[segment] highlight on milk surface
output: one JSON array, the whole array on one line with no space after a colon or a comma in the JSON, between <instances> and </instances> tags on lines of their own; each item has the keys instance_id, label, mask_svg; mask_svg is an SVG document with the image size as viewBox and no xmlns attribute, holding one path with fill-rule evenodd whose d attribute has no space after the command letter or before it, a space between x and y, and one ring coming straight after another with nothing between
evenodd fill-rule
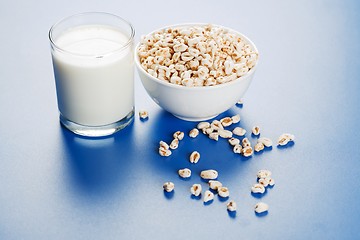
<instances>
[{"instance_id":1,"label":"highlight on milk surface","mask_svg":"<svg viewBox=\"0 0 360 240\"><path fill-rule=\"evenodd\" d=\"M103 136L112 134L131 123L134 113L134 80L133 57L133 44L134 30L130 23L121 18L111 14L94 12L79 14L63 19L51 28L49 34L56 88L60 121L66 128L77 134L88 136Z\"/></svg>"}]
</instances>

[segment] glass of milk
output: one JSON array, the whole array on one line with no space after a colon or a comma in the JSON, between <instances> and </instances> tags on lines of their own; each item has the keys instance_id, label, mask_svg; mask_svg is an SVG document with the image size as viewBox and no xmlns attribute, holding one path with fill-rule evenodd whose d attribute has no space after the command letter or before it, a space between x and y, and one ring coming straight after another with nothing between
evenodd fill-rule
<instances>
[{"instance_id":1,"label":"glass of milk","mask_svg":"<svg viewBox=\"0 0 360 240\"><path fill-rule=\"evenodd\" d=\"M90 12L75 15L64 19L57 23L50 29L49 34L56 87L58 106L60 114L60 122L71 131L77 134L92 137L110 135L127 126L132 122L134 114L134 88L133 47L134 29L130 23L117 16L107 13Z\"/></svg>"}]
</instances>

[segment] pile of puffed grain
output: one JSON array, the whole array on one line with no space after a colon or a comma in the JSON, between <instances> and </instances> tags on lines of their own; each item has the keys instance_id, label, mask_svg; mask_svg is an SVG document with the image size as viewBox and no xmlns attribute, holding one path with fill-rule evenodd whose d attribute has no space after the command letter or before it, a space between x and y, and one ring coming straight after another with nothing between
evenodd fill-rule
<instances>
[{"instance_id":1,"label":"pile of puffed grain","mask_svg":"<svg viewBox=\"0 0 360 240\"><path fill-rule=\"evenodd\" d=\"M137 50L137 52L142 68L152 76L170 83L189 87L212 86L232 81L247 74L255 65L258 59L258 52L239 34L222 27L210 25L196 25L192 26L182 26L164 29L142 37L141 42Z\"/></svg>"}]
</instances>

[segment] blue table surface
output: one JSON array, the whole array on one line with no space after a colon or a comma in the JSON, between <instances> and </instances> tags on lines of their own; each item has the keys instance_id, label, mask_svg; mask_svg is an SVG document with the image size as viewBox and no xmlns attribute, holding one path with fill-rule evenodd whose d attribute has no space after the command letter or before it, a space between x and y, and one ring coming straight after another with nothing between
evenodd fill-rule
<instances>
[{"instance_id":1,"label":"blue table surface","mask_svg":"<svg viewBox=\"0 0 360 240\"><path fill-rule=\"evenodd\" d=\"M270 1L182 1L178 2L156 1L139 2L103 1L15 1L0 2L0 54L0 239L360 239L360 149L359 145L360 99L360 3L354 0ZM108 138L90 139L76 136L59 125L54 81L47 32L51 25L63 17L85 11L102 11L114 13L128 19L136 27L137 41L141 35L163 26L183 22L211 22L238 30L254 41L260 51L260 62L251 86L244 97L243 107L234 106L219 117L241 114L241 122L237 125L249 130L256 124L262 127L261 135L276 140L281 133L290 132L296 136L295 144L282 148L276 147L248 159L233 154L226 140L213 141L201 134L195 140L187 136L169 158L158 156L157 150L159 140L170 141L174 131L180 130L188 133L197 123L179 120L159 107L149 98L136 74L136 110L147 109L150 115L148 121L140 121L137 116L129 127ZM200 179L199 172L208 168L218 169L220 181L230 189L230 199L237 201L238 209L235 215L227 213L226 202L216 196L212 204L204 205L202 200L192 198L189 189L192 184L200 182L205 189L207 184ZM256 181L256 172L261 169L270 169L277 184L261 197L251 195L250 188ZM265 201L270 207L268 214L258 217L252 209L258 201ZM194 174L188 181L178 178L177 170L184 167L190 167ZM163 193L162 184L167 181L175 182L175 192L171 196ZM199 164L189 164L188 156L195 149L201 153ZM256 139L249 135L250 140L255 143Z\"/></svg>"}]
</instances>

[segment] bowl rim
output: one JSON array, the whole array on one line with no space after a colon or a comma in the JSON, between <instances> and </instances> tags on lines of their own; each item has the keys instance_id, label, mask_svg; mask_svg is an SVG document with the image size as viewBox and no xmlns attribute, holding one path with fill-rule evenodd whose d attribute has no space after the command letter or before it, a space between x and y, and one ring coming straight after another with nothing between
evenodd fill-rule
<instances>
[{"instance_id":1,"label":"bowl rim","mask_svg":"<svg viewBox=\"0 0 360 240\"><path fill-rule=\"evenodd\" d=\"M203 89L205 90L222 88L233 85L241 81L250 75L256 70L259 60L259 54L258 50L256 46L248 37L241 33L231 28L225 27L221 25L216 24L204 23L183 23L179 24L168 25L155 30L145 35L149 35L162 30L169 28L188 26L205 26L209 24L213 26L222 28L227 30L238 35L242 38L249 44L250 44L258 55L255 65L244 75L234 80L225 83L212 86L197 86L189 87L181 85L174 84L154 77L144 70L141 65L139 60L138 49L141 43L140 41L136 44L135 48L135 52L134 56L137 69L143 73L151 79L156 82L166 86L175 88L193 90L198 90Z\"/></svg>"}]
</instances>

